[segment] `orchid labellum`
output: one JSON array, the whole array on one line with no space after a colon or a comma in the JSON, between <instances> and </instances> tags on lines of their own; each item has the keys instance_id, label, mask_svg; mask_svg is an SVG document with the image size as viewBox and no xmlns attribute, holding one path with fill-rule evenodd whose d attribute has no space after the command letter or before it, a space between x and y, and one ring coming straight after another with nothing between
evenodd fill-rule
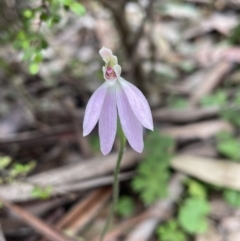
<instances>
[{"instance_id":1,"label":"orchid labellum","mask_svg":"<svg viewBox=\"0 0 240 241\"><path fill-rule=\"evenodd\" d=\"M83 123L83 136L88 135L93 129L99 120L99 133L101 150L104 155L106 155L111 151L117 131L117 113L118 113L121 125L124 133L129 143L134 150L138 152L142 152L144 144L143 141L143 127L153 130L153 123L151 111L148 102L140 90L132 84L120 77L121 69L116 56L112 54L112 52L109 48L102 47L99 52L106 65L102 68L105 81L92 95L87 105Z\"/></svg>"}]
</instances>

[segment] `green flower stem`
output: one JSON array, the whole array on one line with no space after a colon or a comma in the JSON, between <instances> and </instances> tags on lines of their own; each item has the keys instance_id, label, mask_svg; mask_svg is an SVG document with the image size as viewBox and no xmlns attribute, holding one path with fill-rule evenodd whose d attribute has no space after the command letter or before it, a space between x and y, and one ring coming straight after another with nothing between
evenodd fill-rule
<instances>
[{"instance_id":1,"label":"green flower stem","mask_svg":"<svg viewBox=\"0 0 240 241\"><path fill-rule=\"evenodd\" d=\"M119 131L120 141L120 148L118 153L118 157L116 165L114 172L113 194L113 202L109 212L108 215L105 225L100 237L100 241L103 241L106 233L112 220L114 213L117 207L119 196L119 188L118 173L119 175L121 161L123 156L126 143L126 139L124 134L120 125Z\"/></svg>"}]
</instances>

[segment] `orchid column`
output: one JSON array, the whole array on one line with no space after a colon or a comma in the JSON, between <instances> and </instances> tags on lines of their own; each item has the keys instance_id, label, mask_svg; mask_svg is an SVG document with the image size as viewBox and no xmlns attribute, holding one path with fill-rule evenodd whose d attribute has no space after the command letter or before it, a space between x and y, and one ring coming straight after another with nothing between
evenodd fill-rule
<instances>
[{"instance_id":1,"label":"orchid column","mask_svg":"<svg viewBox=\"0 0 240 241\"><path fill-rule=\"evenodd\" d=\"M140 90L130 83L121 77L121 68L118 64L118 60L116 56L112 54L112 52L109 48L102 47L99 52L105 63L103 67L103 74L105 81L92 95L87 105L83 123L83 136L88 135L94 128L97 122L99 122L99 129L100 145L102 153L106 156L111 150L115 139L117 128L117 113L118 113L122 130L124 134L120 135L121 139L121 144L114 176L114 199L113 212L118 200L118 174L125 144L125 135L131 147L136 151L141 153L144 147L143 138L143 127L153 130L153 122L150 108L146 99ZM101 239L102 240L104 233Z\"/></svg>"}]
</instances>

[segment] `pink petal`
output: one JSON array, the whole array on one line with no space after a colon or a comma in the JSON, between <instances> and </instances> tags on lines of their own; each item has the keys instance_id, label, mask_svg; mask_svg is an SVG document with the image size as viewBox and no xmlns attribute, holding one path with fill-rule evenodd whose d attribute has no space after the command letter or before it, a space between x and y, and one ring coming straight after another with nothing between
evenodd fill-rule
<instances>
[{"instance_id":1,"label":"pink petal","mask_svg":"<svg viewBox=\"0 0 240 241\"><path fill-rule=\"evenodd\" d=\"M130 105L135 115L144 127L149 128L147 129L153 130L153 121L151 111L147 100L140 90L132 84L122 78L119 78L119 81L123 88L125 92L128 99Z\"/></svg>"},{"instance_id":2,"label":"pink petal","mask_svg":"<svg viewBox=\"0 0 240 241\"><path fill-rule=\"evenodd\" d=\"M134 114L130 105L127 97L124 91L120 85L119 85L117 91L116 89L117 105L118 111L122 128L125 135L126 136L129 143L134 150L141 153L143 149L143 129L141 124Z\"/></svg>"},{"instance_id":3,"label":"pink petal","mask_svg":"<svg viewBox=\"0 0 240 241\"><path fill-rule=\"evenodd\" d=\"M104 155L107 155L111 150L115 139L117 127L117 116L116 95L116 91L115 86L109 86L108 89L102 108L99 120L99 133L101 150Z\"/></svg>"},{"instance_id":4,"label":"pink petal","mask_svg":"<svg viewBox=\"0 0 240 241\"><path fill-rule=\"evenodd\" d=\"M106 82L100 86L93 94L90 99L86 107L83 124L83 136L85 136L89 134L95 126L99 118L107 90L107 86Z\"/></svg>"}]
</instances>

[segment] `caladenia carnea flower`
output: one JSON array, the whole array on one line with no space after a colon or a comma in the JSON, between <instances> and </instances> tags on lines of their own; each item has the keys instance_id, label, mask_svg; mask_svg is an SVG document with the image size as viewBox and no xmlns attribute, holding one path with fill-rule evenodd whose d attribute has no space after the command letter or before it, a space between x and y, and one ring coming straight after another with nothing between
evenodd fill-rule
<instances>
[{"instance_id":1,"label":"caladenia carnea flower","mask_svg":"<svg viewBox=\"0 0 240 241\"><path fill-rule=\"evenodd\" d=\"M140 90L132 84L120 77L121 69L116 56L112 54L112 52L109 48L102 47L99 52L106 65L102 68L105 81L92 95L87 105L83 123L83 136L88 135L99 120L99 133L101 150L104 155L108 154L112 148L116 134L117 128L117 113L118 113L122 129L129 143L134 150L141 153L144 147L143 138L143 127L153 130L153 123L151 111L148 102Z\"/></svg>"}]
</instances>

